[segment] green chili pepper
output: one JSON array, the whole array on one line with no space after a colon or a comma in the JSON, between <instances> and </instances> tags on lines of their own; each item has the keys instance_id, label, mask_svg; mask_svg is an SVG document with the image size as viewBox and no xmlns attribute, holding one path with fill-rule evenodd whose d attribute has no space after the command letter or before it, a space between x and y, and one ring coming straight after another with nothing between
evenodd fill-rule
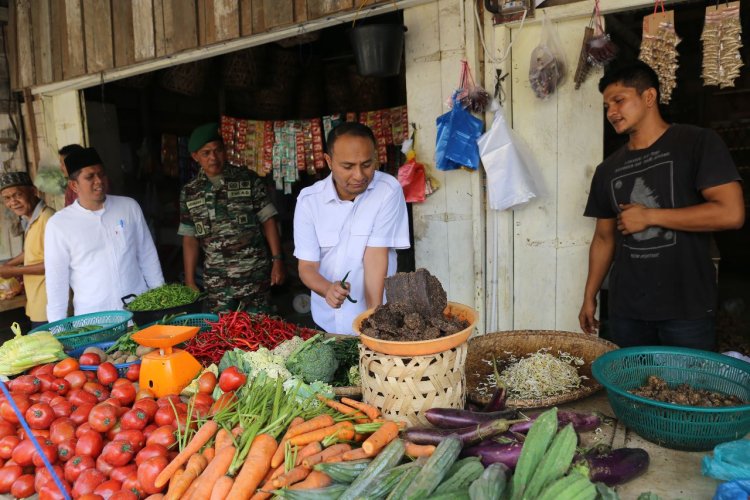
<instances>
[{"instance_id":1,"label":"green chili pepper","mask_svg":"<svg viewBox=\"0 0 750 500\"><path fill-rule=\"evenodd\" d=\"M346 281L347 278L351 271L348 271L345 275L343 279L341 281L341 286L346 289L349 290L349 285ZM359 302L355 299L353 299L348 295L346 295L346 299L352 303L356 303Z\"/></svg>"},{"instance_id":2,"label":"green chili pepper","mask_svg":"<svg viewBox=\"0 0 750 500\"><path fill-rule=\"evenodd\" d=\"M127 305L128 311L150 311L182 306L193 303L200 296L200 292L183 285L175 284L166 284L148 291L140 295Z\"/></svg>"}]
</instances>

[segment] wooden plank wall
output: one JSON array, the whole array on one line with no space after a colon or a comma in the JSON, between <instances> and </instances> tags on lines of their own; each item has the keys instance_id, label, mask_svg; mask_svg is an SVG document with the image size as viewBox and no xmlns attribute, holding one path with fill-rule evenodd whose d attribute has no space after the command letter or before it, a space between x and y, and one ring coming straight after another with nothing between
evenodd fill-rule
<instances>
[{"instance_id":1,"label":"wooden plank wall","mask_svg":"<svg viewBox=\"0 0 750 500\"><path fill-rule=\"evenodd\" d=\"M361 0L9 0L8 52L12 70L12 86L14 90L60 81L134 64L196 48L260 33L359 8ZM391 0L368 1L368 6Z\"/></svg>"}]
</instances>

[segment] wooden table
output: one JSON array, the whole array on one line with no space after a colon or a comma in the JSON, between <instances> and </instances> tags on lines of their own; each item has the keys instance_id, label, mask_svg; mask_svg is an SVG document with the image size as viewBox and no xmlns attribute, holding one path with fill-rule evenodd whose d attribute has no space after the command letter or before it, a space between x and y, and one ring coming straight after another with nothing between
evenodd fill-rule
<instances>
[{"instance_id":1,"label":"wooden table","mask_svg":"<svg viewBox=\"0 0 750 500\"><path fill-rule=\"evenodd\" d=\"M3 312L20 308L25 307L26 303L26 297L24 294L20 294L6 300L0 300L0 312Z\"/></svg>"},{"instance_id":2,"label":"wooden table","mask_svg":"<svg viewBox=\"0 0 750 500\"><path fill-rule=\"evenodd\" d=\"M701 475L701 459L711 452L686 452L664 448L644 439L615 419L604 390L589 397L572 403L560 405L561 409L585 412L596 411L613 419L612 423L605 423L600 427L601 431L581 433L581 445L587 447L597 443L605 443L611 445L613 449L622 447L641 448L647 451L650 457L650 466L645 474L627 483L616 488L622 500L634 500L643 492L651 491L664 500L679 499L689 499L694 500L711 499L720 481Z\"/></svg>"}]
</instances>

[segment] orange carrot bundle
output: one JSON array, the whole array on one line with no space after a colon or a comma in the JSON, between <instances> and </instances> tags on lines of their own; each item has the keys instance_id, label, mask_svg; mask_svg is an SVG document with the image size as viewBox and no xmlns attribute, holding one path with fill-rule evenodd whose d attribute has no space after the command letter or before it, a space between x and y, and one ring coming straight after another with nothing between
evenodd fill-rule
<instances>
[{"instance_id":1,"label":"orange carrot bundle","mask_svg":"<svg viewBox=\"0 0 750 500\"><path fill-rule=\"evenodd\" d=\"M327 406L345 415L349 416L353 416L356 423L366 423L370 421L365 414L356 409L346 405L334 400L329 399L317 393L316 397Z\"/></svg>"},{"instance_id":2,"label":"orange carrot bundle","mask_svg":"<svg viewBox=\"0 0 750 500\"><path fill-rule=\"evenodd\" d=\"M160 472L155 481L155 486L159 488L167 484L172 475L194 454L198 452L214 435L218 429L218 424L212 420L207 420L201 427L181 452Z\"/></svg>"},{"instance_id":3,"label":"orange carrot bundle","mask_svg":"<svg viewBox=\"0 0 750 500\"><path fill-rule=\"evenodd\" d=\"M399 433L399 428L397 424L390 421L386 421L372 434L363 442L362 449L370 456L374 456L383 448L397 437Z\"/></svg>"},{"instance_id":4,"label":"orange carrot bundle","mask_svg":"<svg viewBox=\"0 0 750 500\"><path fill-rule=\"evenodd\" d=\"M315 465L324 461L326 458L342 454L347 451L351 450L351 445L344 443L343 443L333 445L314 455L305 458L302 462L303 467L311 468Z\"/></svg>"},{"instance_id":5,"label":"orange carrot bundle","mask_svg":"<svg viewBox=\"0 0 750 500\"><path fill-rule=\"evenodd\" d=\"M225 446L229 444L233 444L233 440L230 432L224 428L220 428L217 432L215 436L214 447L215 450L220 450Z\"/></svg>"},{"instance_id":6,"label":"orange carrot bundle","mask_svg":"<svg viewBox=\"0 0 750 500\"><path fill-rule=\"evenodd\" d=\"M415 458L425 457L429 457L432 455L436 448L434 445L420 445L406 441L405 444L405 454L410 457Z\"/></svg>"},{"instance_id":7,"label":"orange carrot bundle","mask_svg":"<svg viewBox=\"0 0 750 500\"><path fill-rule=\"evenodd\" d=\"M233 485L227 496L227 500L246 499L255 493L255 491L270 469L271 460L277 448L276 440L271 436L267 434L259 434L254 438L247 456L240 471L237 475Z\"/></svg>"},{"instance_id":8,"label":"orange carrot bundle","mask_svg":"<svg viewBox=\"0 0 750 500\"><path fill-rule=\"evenodd\" d=\"M202 454L196 453L188 460L183 473L179 474L180 468L171 479L168 491L165 500L178 500L184 496L188 498L187 492L195 482L195 481L201 474L207 465L207 461Z\"/></svg>"},{"instance_id":9,"label":"orange carrot bundle","mask_svg":"<svg viewBox=\"0 0 750 500\"><path fill-rule=\"evenodd\" d=\"M195 498L196 500L210 498L211 492L217 480L222 476L226 474L230 466L236 450L234 446L230 445L219 450L215 457L208 465L199 478L195 481L196 485L196 489L192 493L191 498Z\"/></svg>"},{"instance_id":10,"label":"orange carrot bundle","mask_svg":"<svg viewBox=\"0 0 750 500\"><path fill-rule=\"evenodd\" d=\"M300 466L299 466L292 469L288 472L280 476L272 481L271 485L274 489L278 489L286 487L303 480L310 474L310 469Z\"/></svg>"},{"instance_id":11,"label":"orange carrot bundle","mask_svg":"<svg viewBox=\"0 0 750 500\"><path fill-rule=\"evenodd\" d=\"M286 441L288 440L290 432L292 432L292 429L296 427L305 422L304 418L299 417L295 417L291 422L285 434L282 438L273 456L270 464L271 468L276 468L284 462L284 456Z\"/></svg>"},{"instance_id":12,"label":"orange carrot bundle","mask_svg":"<svg viewBox=\"0 0 750 500\"><path fill-rule=\"evenodd\" d=\"M346 452L341 455L342 461L350 461L363 459L372 457L362 448L356 448Z\"/></svg>"},{"instance_id":13,"label":"orange carrot bundle","mask_svg":"<svg viewBox=\"0 0 750 500\"><path fill-rule=\"evenodd\" d=\"M341 400L342 403L361 411L366 414L369 419L374 420L380 417L380 411L375 407L366 403L354 400L346 397L342 397Z\"/></svg>"},{"instance_id":14,"label":"orange carrot bundle","mask_svg":"<svg viewBox=\"0 0 750 500\"><path fill-rule=\"evenodd\" d=\"M216 454L216 448L212 447L208 447L204 449L202 453L203 455L209 463L213 460Z\"/></svg>"},{"instance_id":15,"label":"orange carrot bundle","mask_svg":"<svg viewBox=\"0 0 750 500\"><path fill-rule=\"evenodd\" d=\"M330 436L335 436L342 440L351 440L354 436L354 425L349 421L345 421L330 426L330 427L321 428L304 434L300 434L290 438L289 443L295 446L302 446L313 442L320 441Z\"/></svg>"},{"instance_id":16,"label":"orange carrot bundle","mask_svg":"<svg viewBox=\"0 0 750 500\"><path fill-rule=\"evenodd\" d=\"M303 460L306 458L321 452L323 447L319 441L315 441L310 443L309 443L300 449L297 454L295 462L295 466L301 465Z\"/></svg>"},{"instance_id":17,"label":"orange carrot bundle","mask_svg":"<svg viewBox=\"0 0 750 500\"><path fill-rule=\"evenodd\" d=\"M211 492L210 500L223 500L225 498L232 488L234 481L231 477L224 475L219 478L216 482Z\"/></svg>"},{"instance_id":18,"label":"orange carrot bundle","mask_svg":"<svg viewBox=\"0 0 750 500\"><path fill-rule=\"evenodd\" d=\"M289 487L292 490L301 490L325 488L333 483L332 478L323 472L317 471L311 471L309 475L303 480Z\"/></svg>"}]
</instances>

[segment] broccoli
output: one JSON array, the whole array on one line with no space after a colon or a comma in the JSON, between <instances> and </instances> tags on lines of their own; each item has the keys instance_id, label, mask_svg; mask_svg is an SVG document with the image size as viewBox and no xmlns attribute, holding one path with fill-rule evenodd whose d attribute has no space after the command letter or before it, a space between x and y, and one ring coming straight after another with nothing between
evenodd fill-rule
<instances>
[{"instance_id":1,"label":"broccoli","mask_svg":"<svg viewBox=\"0 0 750 500\"><path fill-rule=\"evenodd\" d=\"M306 341L295 350L286 361L286 367L292 374L300 377L307 383L312 383L316 381L324 382L330 384L338 367L338 362L335 351L330 342L322 339L321 334L317 334Z\"/></svg>"},{"instance_id":2,"label":"broccoli","mask_svg":"<svg viewBox=\"0 0 750 500\"><path fill-rule=\"evenodd\" d=\"M350 367L348 374L348 381L351 386L359 386L361 383L361 378L358 364Z\"/></svg>"}]
</instances>

